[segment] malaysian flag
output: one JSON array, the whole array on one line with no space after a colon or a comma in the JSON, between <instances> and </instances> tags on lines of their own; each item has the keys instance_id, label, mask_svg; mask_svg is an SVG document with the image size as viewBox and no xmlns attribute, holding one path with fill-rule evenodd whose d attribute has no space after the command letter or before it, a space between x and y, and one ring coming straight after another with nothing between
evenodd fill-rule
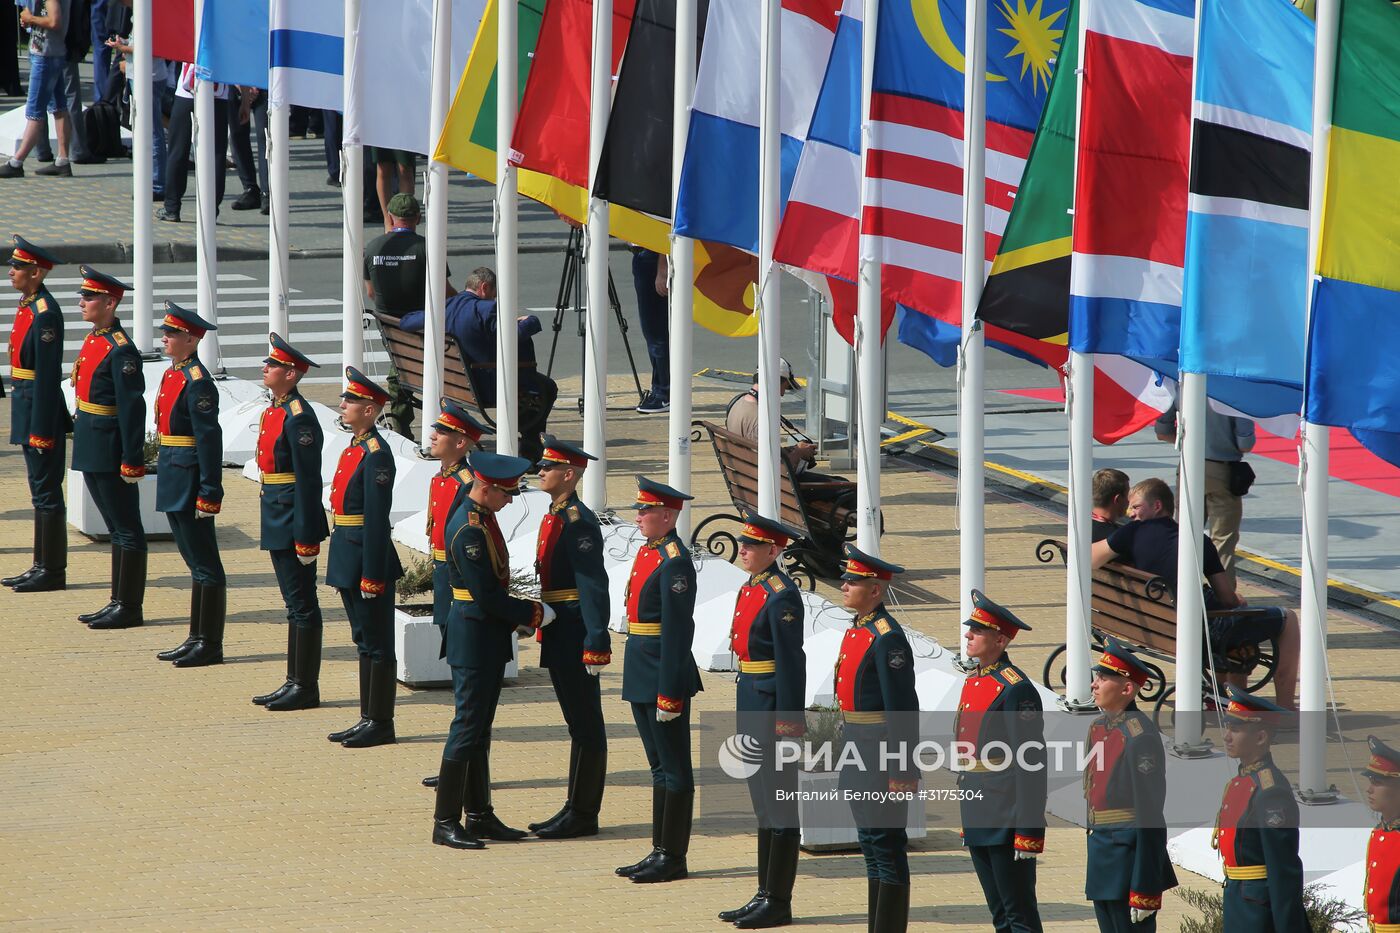
<instances>
[{"instance_id":1,"label":"malaysian flag","mask_svg":"<svg viewBox=\"0 0 1400 933\"><path fill-rule=\"evenodd\" d=\"M870 123L872 147L863 215L859 195L859 98L862 0L845 1L825 82L779 238L777 257L790 265L850 280L855 279L858 232L869 235L874 257L883 263L882 282L885 299L918 313L906 314L899 339L944 360L960 322L963 158L963 4L948 1L887 0L880 8ZM990 269L1025 164L1063 33L1066 0L990 0L987 69L986 255ZM988 338L1009 350L1040 358L1035 342L992 328Z\"/></svg>"}]
</instances>

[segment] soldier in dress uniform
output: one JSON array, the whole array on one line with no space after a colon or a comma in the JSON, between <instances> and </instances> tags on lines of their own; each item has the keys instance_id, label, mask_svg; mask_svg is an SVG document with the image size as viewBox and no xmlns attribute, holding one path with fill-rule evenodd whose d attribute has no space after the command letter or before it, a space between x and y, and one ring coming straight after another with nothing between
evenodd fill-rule
<instances>
[{"instance_id":1,"label":"soldier in dress uniform","mask_svg":"<svg viewBox=\"0 0 1400 933\"><path fill-rule=\"evenodd\" d=\"M72 469L84 474L85 484L110 532L112 577L110 602L99 610L77 616L92 629L116 629L142 625L147 569L147 542L141 520L138 484L145 472L144 445L147 424L141 353L116 319L116 308L129 286L86 265L79 266L83 279L78 292L81 317L94 328L85 338L71 372L76 400Z\"/></svg>"},{"instance_id":2,"label":"soldier in dress uniform","mask_svg":"<svg viewBox=\"0 0 1400 933\"><path fill-rule=\"evenodd\" d=\"M1130 649L1110 636L1096 666L1092 670L1093 699L1103 714L1091 724L1088 735L1088 748L1102 747L1101 756L1086 768L1084 778L1087 818L1087 861L1085 897L1093 903L1100 933L1152 933L1156 928L1156 913L1161 907L1164 892L1178 884L1167 851L1167 836L1163 815L1166 792L1166 762L1161 734L1150 716L1137 709L1136 699L1148 679L1149 670Z\"/></svg>"},{"instance_id":3,"label":"soldier in dress uniform","mask_svg":"<svg viewBox=\"0 0 1400 933\"><path fill-rule=\"evenodd\" d=\"M66 588L67 543L66 517L62 486L67 439L72 422L60 388L65 324L58 304L43 282L56 263L55 256L16 235L8 271L11 284L21 295L9 343L12 389L10 442L22 447L33 507L33 564L27 571L0 581L18 592L44 592Z\"/></svg>"},{"instance_id":4,"label":"soldier in dress uniform","mask_svg":"<svg viewBox=\"0 0 1400 933\"><path fill-rule=\"evenodd\" d=\"M467 458L473 481L466 500L450 515L445 535L453 602L448 624L446 657L452 672L456 710L443 751L434 812L433 843L461 849L482 849L484 840L515 841L528 834L505 825L495 814L491 802L489 758L491 730L502 687L505 667L512 657L512 640L517 632L531 633L553 621L555 614L550 605L510 595L509 553L494 515L509 502L531 462L523 458L478 451ZM466 823L460 822L465 807Z\"/></svg>"},{"instance_id":5,"label":"soldier in dress uniform","mask_svg":"<svg viewBox=\"0 0 1400 933\"><path fill-rule=\"evenodd\" d=\"M473 418L457 403L444 398L440 403L441 413L434 423L430 443L430 454L440 462L440 471L430 481L427 527L432 562L433 608L433 622L439 628L441 637L440 657L446 657L446 629L452 603L452 592L447 565L445 531L451 515L466 497L472 484L471 475L465 460L468 452L478 447L481 438L489 430ZM422 779L422 784L429 788L438 786L438 774L433 774Z\"/></svg>"},{"instance_id":6,"label":"soldier in dress uniform","mask_svg":"<svg viewBox=\"0 0 1400 933\"><path fill-rule=\"evenodd\" d=\"M1272 760L1271 741L1289 711L1230 685L1223 740L1227 756L1239 761L1239 774L1227 784L1211 841L1222 857L1226 874L1223 919L1226 930L1247 930L1256 933L1306 933L1311 929L1303 903L1303 870L1299 852L1299 812L1290 781Z\"/></svg>"},{"instance_id":7,"label":"soldier in dress uniform","mask_svg":"<svg viewBox=\"0 0 1400 933\"><path fill-rule=\"evenodd\" d=\"M868 926L872 933L897 933L907 928L910 899L910 879L907 855L907 801L893 799L880 803L868 795L916 793L919 779L911 758L886 762L881 749L913 748L918 740L918 699L915 688L914 657L905 633L883 604L890 581L905 568L868 554L849 544L845 546L842 580L843 605L856 615L843 638L834 673L835 694L843 717L843 737L856 751L864 769L842 768L839 779L840 789L860 795L852 799L851 806L866 867L868 896Z\"/></svg>"},{"instance_id":8,"label":"soldier in dress uniform","mask_svg":"<svg viewBox=\"0 0 1400 933\"><path fill-rule=\"evenodd\" d=\"M252 698L254 703L274 711L310 709L319 706L319 673L322 654L323 620L316 589L316 561L329 531L321 501L324 435L319 419L299 391L299 383L311 367L320 367L275 333L269 335L270 350L263 367L263 383L273 397L270 406L261 414L256 456L260 477L260 548L268 552L287 611L288 625L286 677L283 685L271 693Z\"/></svg>"},{"instance_id":9,"label":"soldier in dress uniform","mask_svg":"<svg viewBox=\"0 0 1400 933\"><path fill-rule=\"evenodd\" d=\"M737 660L736 733L754 737L763 751L759 770L747 781L757 822L757 860L758 890L750 901L737 909L720 912L719 918L742 928L767 928L792 922L792 893L797 867L800 832L796 809L797 769L776 767L776 744L782 738L796 739L805 734L806 658L803 646L805 613L799 587L776 563L794 533L780 523L755 514L746 514L739 537L738 563L750 576L738 593L731 629L731 648Z\"/></svg>"},{"instance_id":10,"label":"soldier in dress uniform","mask_svg":"<svg viewBox=\"0 0 1400 933\"><path fill-rule=\"evenodd\" d=\"M176 544L192 575L190 619L187 638L179 645L156 656L181 668L222 664L227 595L226 581L213 522L222 505L222 433L218 418L218 391L209 373L197 357L198 344L207 331L217 329L195 313L166 300L161 328L163 349L173 365L163 374L155 406L155 425L159 443L156 508L167 515Z\"/></svg>"},{"instance_id":11,"label":"soldier in dress uniform","mask_svg":"<svg viewBox=\"0 0 1400 933\"><path fill-rule=\"evenodd\" d=\"M1045 847L1045 813L1048 785L1044 761L1043 712L1040 697L1031 680L1010 659L1006 649L1017 633L1031 628L1009 611L973 588L971 617L966 621L965 656L977 663L963 684L955 726L955 741L970 743L976 764L958 775L964 844L968 849L997 931L1041 931L1036 894L1036 859ZM994 742L1006 743L1017 758L1017 764L998 766L998 761L984 761L982 750Z\"/></svg>"},{"instance_id":12,"label":"soldier in dress uniform","mask_svg":"<svg viewBox=\"0 0 1400 933\"><path fill-rule=\"evenodd\" d=\"M328 740L350 748L372 747L396 742L393 719L397 684L393 621L394 591L403 570L390 536L390 514L396 469L394 458L374 424L390 395L355 367L345 367L346 388L341 396L342 418L354 437L341 455L331 484L332 532L325 583L339 591L359 654L360 720L349 728L327 735Z\"/></svg>"},{"instance_id":13,"label":"soldier in dress uniform","mask_svg":"<svg viewBox=\"0 0 1400 933\"><path fill-rule=\"evenodd\" d=\"M568 792L564 806L554 817L529 827L539 838L560 839L596 835L607 772L607 745L599 676L611 659L608 579L603 560L603 539L598 518L579 498L576 491L592 455L574 445L545 434L544 451L538 464L539 488L552 496L551 506L541 522L537 539L536 571L542 588L541 598L557 612L557 620L541 632L541 663L548 671L571 738Z\"/></svg>"},{"instance_id":14,"label":"soldier in dress uniform","mask_svg":"<svg viewBox=\"0 0 1400 933\"><path fill-rule=\"evenodd\" d=\"M630 703L652 775L652 852L638 862L617 868L614 873L641 883L667 882L685 877L693 813L694 791L690 730L691 698L703 689L692 653L697 575L688 550L674 529L684 503L694 497L639 475L636 503L638 527L646 539L635 558L624 598L628 632L624 656L623 699Z\"/></svg>"},{"instance_id":15,"label":"soldier in dress uniform","mask_svg":"<svg viewBox=\"0 0 1400 933\"><path fill-rule=\"evenodd\" d=\"M1366 855L1366 878L1363 898L1369 933L1393 933L1400 928L1400 752L1373 736L1368 736L1371 759L1365 771L1368 780L1366 795L1368 807L1379 815L1379 822L1370 834Z\"/></svg>"}]
</instances>

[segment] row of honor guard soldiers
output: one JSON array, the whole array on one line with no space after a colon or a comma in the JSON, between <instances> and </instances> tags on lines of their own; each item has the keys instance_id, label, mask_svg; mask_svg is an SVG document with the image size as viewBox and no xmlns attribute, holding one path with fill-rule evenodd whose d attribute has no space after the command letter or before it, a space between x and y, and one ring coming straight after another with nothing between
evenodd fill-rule
<instances>
[{"instance_id":1,"label":"row of honor guard soldiers","mask_svg":"<svg viewBox=\"0 0 1400 933\"><path fill-rule=\"evenodd\" d=\"M528 828L543 839L596 835L608 756L598 676L611 661L607 580L599 520L576 496L592 454L547 436L538 485L552 500L537 537L538 601L512 596L506 544L495 519L532 463L474 450L486 429L450 400L435 421L432 451L442 467L431 483L428 531L434 564L434 614L453 675L456 710L437 777L433 842L463 849L525 836L496 817L490 801L490 735L513 634L536 633L570 736L568 793L559 813ZM354 748L394 742L393 591L402 570L388 535L395 462L374 424L389 395L361 372L347 367L341 419L353 434L331 477L331 523L321 508L323 431L297 384L315 363L274 333L262 377L273 398L262 416L257 447L262 548L268 551L288 611L287 668L283 686L253 701L275 711L317 707L323 624L315 584L321 544L331 537L326 583L339 591L360 658L360 719L328 738ZM78 406L73 419L61 395L64 319L44 279L57 260L41 248L16 236L9 276L21 298L9 347L13 386L11 442L23 448L34 513L33 567L2 582L19 593L60 589L66 584L66 518L61 486L67 433L74 433L73 460L112 535L112 592L108 605L79 617L95 630L141 625L147 551L135 484L144 474L145 403L141 356L115 316L127 285L85 265L78 300L88 332L70 374ZM639 476L636 521L646 540L634 560L624 600L629 630L622 682L653 775L652 851L616 873L641 884L685 878L694 796L690 741L691 703L702 687L692 655L696 570L674 527L689 495ZM1102 931L1149 931L1175 877L1165 846L1166 758L1160 733L1135 702L1149 671L1128 647L1111 638L1093 671L1097 717L1088 736L1106 752L1084 775L1089 859L1085 892ZM183 667L221 662L227 584L213 527L223 499L217 389L196 353L212 324L168 301L160 327L169 359L156 400L157 508L166 513L193 580L188 638L160 657ZM1232 687L1226 712L1225 749L1241 766L1224 791L1213 839L1226 868L1226 929L1305 931L1296 802L1269 749L1286 711ZM743 731L758 738L765 763L773 760L778 739L801 737L806 668L799 589L777 564L792 531L762 516L746 515L738 559L750 577L737 595L731 637L739 668L736 704ZM841 592L855 618L842 643L833 678L847 736L857 747L917 738L913 658L908 638L883 604L888 585L903 568L848 547ZM1018 767L962 773L964 836L996 930L1040 930L1035 890L1035 860L1044 850L1045 770ZM1030 626L975 590L965 653L977 662L963 685L954 732L977 749L995 741L1038 745L1043 735L1039 694L1007 654L1008 643ZM758 890L746 904L718 915L742 929L790 923L798 854L796 812L777 805L792 778L769 766L749 781L757 829ZM1365 908L1371 929L1400 931L1400 753L1372 736L1367 802L1382 816L1368 843ZM853 803L867 873L869 929L902 930L907 923L910 884L902 804ZM872 772L842 776L846 789L913 791L918 775L883 762ZM989 815L986 802L1011 803L1003 813Z\"/></svg>"}]
</instances>

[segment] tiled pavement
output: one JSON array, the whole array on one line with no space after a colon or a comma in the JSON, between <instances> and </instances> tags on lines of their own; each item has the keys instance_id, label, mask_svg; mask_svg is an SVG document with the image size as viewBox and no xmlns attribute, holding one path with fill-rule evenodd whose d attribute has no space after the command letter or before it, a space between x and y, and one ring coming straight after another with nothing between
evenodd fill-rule
<instances>
[{"instance_id":1,"label":"tiled pavement","mask_svg":"<svg viewBox=\"0 0 1400 933\"><path fill-rule=\"evenodd\" d=\"M752 837L717 833L698 819L686 882L636 887L612 875L612 867L633 860L648 847L646 765L620 694L620 670L603 674L610 739L610 781L599 838L566 842L528 841L464 853L430 845L432 797L417 781L435 770L452 707L448 692L399 689L397 746L352 752L322 738L356 717L355 670L347 626L331 592L321 588L327 635L320 710L269 714L247 701L282 680L284 628L271 568L257 546L256 488L228 470L226 504L218 525L232 588L225 665L179 671L152 656L183 638L189 578L171 542L154 544L144 628L112 633L89 632L73 616L105 600L106 547L72 534L68 591L27 596L0 592L0 709L6 710L0 729L0 924L14 929L426 929L453 926L493 930L717 930L714 912L743 902L754 888ZM516 826L552 814L563 797L566 747L561 717L533 645L525 645L521 678L506 690L494 729L495 804L502 818ZM899 614L914 627L947 641L957 634L955 491L951 477L892 468L884 481L889 526L883 547L907 564L926 601ZM1064 577L1032 560L1033 542L1062 528L1050 512L991 493L987 508L989 591L1016 608L1036 630L1016 647L1017 661L1035 675L1063 625ZM913 849L913 930L987 929L987 910L955 831L936 829ZM854 853L802 857L795 897L801 925L813 929L862 930L865 897L860 856ZM1083 830L1052 826L1038 881L1047 931L1089 930L1093 914L1082 898ZM1337 616L1332 664L1339 699L1353 708L1377 708L1394 676L1375 672L1375 649L1397 646L1398 636ZM665 418L612 417L610 500L628 502L634 471L663 469ZM21 567L29 558L29 516L20 453L9 446L0 451L0 570ZM726 504L711 452L696 448L698 513ZM701 709L730 708L732 677L705 674ZM701 385L696 415L717 418L731 390ZM1169 895L1159 929L1176 930L1186 905ZM561 405L556 427L566 437L582 432L576 416ZM1200 887L1210 882L1182 871L1183 882ZM316 385L312 396L329 402L332 389Z\"/></svg>"}]
</instances>

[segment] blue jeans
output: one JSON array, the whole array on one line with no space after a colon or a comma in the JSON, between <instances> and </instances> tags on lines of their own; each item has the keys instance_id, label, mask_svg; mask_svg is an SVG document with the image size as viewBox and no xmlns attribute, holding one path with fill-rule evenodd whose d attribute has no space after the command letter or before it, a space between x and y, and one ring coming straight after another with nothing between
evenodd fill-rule
<instances>
[{"instance_id":1,"label":"blue jeans","mask_svg":"<svg viewBox=\"0 0 1400 933\"><path fill-rule=\"evenodd\" d=\"M101 100L105 95L108 81L112 72L112 49L105 45L107 34L107 12L108 0L93 0L90 11L90 33L92 45L92 76L94 100Z\"/></svg>"},{"instance_id":2,"label":"blue jeans","mask_svg":"<svg viewBox=\"0 0 1400 933\"><path fill-rule=\"evenodd\" d=\"M655 284L660 258L659 254L646 250L636 250L632 257L632 269L638 304L638 315L652 369L651 394L660 401L669 401L670 372L669 367L669 314L667 297L657 294Z\"/></svg>"},{"instance_id":3,"label":"blue jeans","mask_svg":"<svg viewBox=\"0 0 1400 933\"><path fill-rule=\"evenodd\" d=\"M64 87L66 56L39 56L31 53L29 87L25 111L26 118L33 121L46 121L46 114L66 113L69 109Z\"/></svg>"},{"instance_id":4,"label":"blue jeans","mask_svg":"<svg viewBox=\"0 0 1400 933\"><path fill-rule=\"evenodd\" d=\"M153 173L152 186L154 194L163 195L165 186L166 164L167 157L165 128L163 124L161 100L166 88L165 79L158 79L153 82L152 99L152 117Z\"/></svg>"}]
</instances>

